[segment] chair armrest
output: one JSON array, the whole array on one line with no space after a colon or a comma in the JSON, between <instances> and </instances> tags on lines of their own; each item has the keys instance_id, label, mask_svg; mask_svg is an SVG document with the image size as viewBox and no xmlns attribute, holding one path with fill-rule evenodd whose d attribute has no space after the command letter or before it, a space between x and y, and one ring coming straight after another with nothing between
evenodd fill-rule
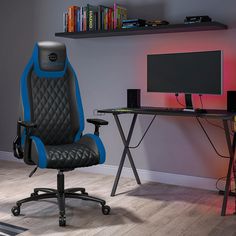
<instances>
[{"instance_id":1,"label":"chair armrest","mask_svg":"<svg viewBox=\"0 0 236 236\"><path fill-rule=\"evenodd\" d=\"M19 120L17 123L21 126L25 127L26 128L36 128L37 126L37 124L32 122L24 121Z\"/></svg>"},{"instance_id":2,"label":"chair armrest","mask_svg":"<svg viewBox=\"0 0 236 236\"><path fill-rule=\"evenodd\" d=\"M99 136L99 127L103 125L108 125L108 121L101 119L87 119L87 122L90 123L94 124L95 125L95 129L94 134L98 136Z\"/></svg>"},{"instance_id":3,"label":"chair armrest","mask_svg":"<svg viewBox=\"0 0 236 236\"><path fill-rule=\"evenodd\" d=\"M23 151L21 144L21 137L17 135L14 140L13 143L13 153L15 157L19 159L23 159L24 156Z\"/></svg>"},{"instance_id":4,"label":"chair armrest","mask_svg":"<svg viewBox=\"0 0 236 236\"><path fill-rule=\"evenodd\" d=\"M18 120L17 123L17 135L14 140L13 143L13 152L15 157L19 159L21 159L25 157L23 149L21 143L21 127L25 127L26 129L26 134L25 147L25 151L26 149L28 154L28 151L30 142L29 138L31 130L31 129L36 127L37 125L35 123L24 121Z\"/></svg>"},{"instance_id":5,"label":"chair armrest","mask_svg":"<svg viewBox=\"0 0 236 236\"><path fill-rule=\"evenodd\" d=\"M90 123L94 124L95 125L101 125L99 126L104 125L108 125L108 121L101 119L87 119L87 122Z\"/></svg>"},{"instance_id":6,"label":"chair armrest","mask_svg":"<svg viewBox=\"0 0 236 236\"><path fill-rule=\"evenodd\" d=\"M17 123L17 133L19 137L20 135L20 128L21 126L26 128L26 136L30 135L30 132L32 128L36 128L37 126L37 124L32 122L24 121L19 120Z\"/></svg>"}]
</instances>

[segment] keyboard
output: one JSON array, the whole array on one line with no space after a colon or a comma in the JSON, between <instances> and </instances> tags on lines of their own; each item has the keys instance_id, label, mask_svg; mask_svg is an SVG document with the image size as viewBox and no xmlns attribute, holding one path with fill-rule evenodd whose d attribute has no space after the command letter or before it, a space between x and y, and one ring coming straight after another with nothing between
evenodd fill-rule
<instances>
[{"instance_id":1,"label":"keyboard","mask_svg":"<svg viewBox=\"0 0 236 236\"><path fill-rule=\"evenodd\" d=\"M165 111L163 112L167 111L171 111L176 112L180 111L178 112L185 110L182 108L178 108L162 107L155 107L143 106L145 107L137 108L144 111L154 111L152 110L157 111Z\"/></svg>"},{"instance_id":2,"label":"keyboard","mask_svg":"<svg viewBox=\"0 0 236 236\"><path fill-rule=\"evenodd\" d=\"M164 107L155 107L147 106L143 106L139 108L119 108L113 109L113 111L123 113L130 113L128 112L135 113L156 113L161 112L166 113L170 112L169 113L173 112L174 113L206 113L208 112L204 109L194 109L196 110L182 108Z\"/></svg>"}]
</instances>

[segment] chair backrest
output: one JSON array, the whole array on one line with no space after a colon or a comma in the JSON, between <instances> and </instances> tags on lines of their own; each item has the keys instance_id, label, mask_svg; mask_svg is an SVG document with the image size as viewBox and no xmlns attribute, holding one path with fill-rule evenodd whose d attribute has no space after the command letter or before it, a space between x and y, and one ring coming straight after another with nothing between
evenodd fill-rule
<instances>
[{"instance_id":1,"label":"chair backrest","mask_svg":"<svg viewBox=\"0 0 236 236\"><path fill-rule=\"evenodd\" d=\"M33 131L33 135L38 136L45 145L55 145L71 143L78 140L81 136L84 128L84 117L78 82L74 71L68 60L66 52L66 48L64 44L56 42L39 42L35 45L32 57L25 69L21 79L21 113L20 118L21 120L34 122L37 124L37 128Z\"/></svg>"}]
</instances>

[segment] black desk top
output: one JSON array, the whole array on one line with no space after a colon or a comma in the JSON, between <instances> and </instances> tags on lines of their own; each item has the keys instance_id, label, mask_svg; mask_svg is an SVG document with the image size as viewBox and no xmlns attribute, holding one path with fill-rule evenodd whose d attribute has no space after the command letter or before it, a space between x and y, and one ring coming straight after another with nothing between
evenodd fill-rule
<instances>
[{"instance_id":1,"label":"black desk top","mask_svg":"<svg viewBox=\"0 0 236 236\"><path fill-rule=\"evenodd\" d=\"M201 117L206 118L210 118L223 119L228 120L233 118L236 114L236 113L225 111L227 110L209 109L208 109L203 112L200 110L191 111L185 110L182 108L175 108L155 107L150 107L130 108L124 107L122 108L118 108L104 109L98 110L99 113L103 113L120 114L139 114L156 115L177 116Z\"/></svg>"}]
</instances>

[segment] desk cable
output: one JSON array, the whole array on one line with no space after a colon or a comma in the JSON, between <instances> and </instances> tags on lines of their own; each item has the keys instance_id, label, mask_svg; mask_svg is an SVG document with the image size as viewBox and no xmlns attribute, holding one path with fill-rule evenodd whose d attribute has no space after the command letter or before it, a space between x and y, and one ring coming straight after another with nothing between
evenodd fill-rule
<instances>
[{"instance_id":1,"label":"desk cable","mask_svg":"<svg viewBox=\"0 0 236 236\"><path fill-rule=\"evenodd\" d=\"M175 96L177 103L183 107L185 107L183 103L181 103L178 96L180 95L177 93L175 93Z\"/></svg>"},{"instance_id":2,"label":"desk cable","mask_svg":"<svg viewBox=\"0 0 236 236\"><path fill-rule=\"evenodd\" d=\"M213 148L218 156L222 158L228 159L231 157L227 156L221 155L217 150L206 131L198 117L196 117L197 120L205 134ZM223 195L225 190L223 190L218 187L218 183L222 180L224 180L227 178L225 177L220 177L222 178L218 178L216 182L216 189L219 190L219 194ZM231 188L230 187L229 195L232 196L236 196L235 193L236 189L236 185L233 192ZM235 199L235 209L236 207L236 197ZM231 182L233 178L231 178L230 180ZM235 211L236 213L236 208Z\"/></svg>"},{"instance_id":3,"label":"desk cable","mask_svg":"<svg viewBox=\"0 0 236 236\"><path fill-rule=\"evenodd\" d=\"M224 194L224 192L223 187L221 187L223 188L219 187L219 182L222 181L226 182L226 177L221 177L217 179L216 184L216 188L219 192L220 194ZM230 190L229 195L231 196L235 196L236 192L235 194L236 190L236 186L235 185L232 192L231 186L230 185ZM234 177L231 177L230 181L234 180Z\"/></svg>"},{"instance_id":4,"label":"desk cable","mask_svg":"<svg viewBox=\"0 0 236 236\"><path fill-rule=\"evenodd\" d=\"M207 122L213 126L217 127L221 129L225 129L223 127L210 121L206 118L204 118ZM204 105L203 107L202 94L199 94L200 104L201 102L201 107L203 110Z\"/></svg>"},{"instance_id":5,"label":"desk cable","mask_svg":"<svg viewBox=\"0 0 236 236\"><path fill-rule=\"evenodd\" d=\"M138 147L139 147L139 146L144 138L146 134L151 126L157 115L154 115L146 130L140 140L136 146L129 146L128 148L134 149Z\"/></svg>"},{"instance_id":6,"label":"desk cable","mask_svg":"<svg viewBox=\"0 0 236 236\"><path fill-rule=\"evenodd\" d=\"M204 118L206 121L207 122L213 126L214 126L223 130L225 129L220 125L214 123L210 121L206 118ZM203 110L203 105L202 96L203 95L199 94L200 104L201 102L201 107ZM230 135L233 136L233 134L231 131ZM231 121L231 125L232 127L232 123Z\"/></svg>"},{"instance_id":7,"label":"desk cable","mask_svg":"<svg viewBox=\"0 0 236 236\"><path fill-rule=\"evenodd\" d=\"M212 141L203 125L198 117L196 117L196 118L198 122L205 134L211 145L218 156L222 158L231 158L229 156L225 156L220 154L217 150L215 146Z\"/></svg>"},{"instance_id":8,"label":"desk cable","mask_svg":"<svg viewBox=\"0 0 236 236\"><path fill-rule=\"evenodd\" d=\"M225 181L226 179L226 177L221 177L217 179L216 184L216 188L219 192L219 194L223 195L225 190L222 189L218 186L220 181ZM205 119L206 121L213 126L217 127L224 130L225 129L221 126L214 123L210 121L206 118ZM233 192L231 188L230 187L229 195L232 196L236 196L236 186L234 186ZM199 96L201 104L202 110L203 108L203 106L202 95L199 94ZM235 213L236 211L236 197L235 199ZM228 157L227 157L220 155L220 157L225 158L230 158ZM231 135L232 136L234 135L231 130L230 136ZM233 177L231 177L230 182L235 178ZM200 122L199 119L198 122ZM235 176L236 173L234 173ZM205 130L204 132L206 133ZM233 171L235 172L235 170ZM232 127L232 124L231 125Z\"/></svg>"}]
</instances>

